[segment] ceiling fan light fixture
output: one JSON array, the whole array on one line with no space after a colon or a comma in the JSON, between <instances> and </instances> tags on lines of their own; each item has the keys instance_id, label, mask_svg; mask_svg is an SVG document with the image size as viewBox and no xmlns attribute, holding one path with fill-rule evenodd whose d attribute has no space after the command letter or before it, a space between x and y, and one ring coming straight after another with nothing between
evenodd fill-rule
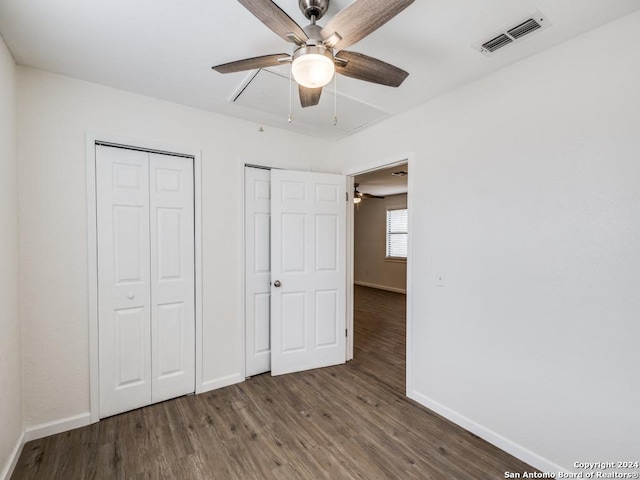
<instances>
[{"instance_id":1,"label":"ceiling fan light fixture","mask_svg":"<svg viewBox=\"0 0 640 480\"><path fill-rule=\"evenodd\" d=\"M292 66L292 74L297 83L307 88L321 88L328 84L332 79L335 73L335 67L333 55L329 50L322 46L305 46L296 50L293 55Z\"/></svg>"}]
</instances>

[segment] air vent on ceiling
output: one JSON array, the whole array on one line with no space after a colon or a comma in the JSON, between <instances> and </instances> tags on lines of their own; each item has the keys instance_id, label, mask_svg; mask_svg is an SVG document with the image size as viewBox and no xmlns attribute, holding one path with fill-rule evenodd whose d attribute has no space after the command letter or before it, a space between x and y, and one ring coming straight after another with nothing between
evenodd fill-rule
<instances>
[{"instance_id":1,"label":"air vent on ceiling","mask_svg":"<svg viewBox=\"0 0 640 480\"><path fill-rule=\"evenodd\" d=\"M540 24L537 20L532 18L511 29L507 33L513 38L517 39L534 31L538 29L542 28Z\"/></svg>"},{"instance_id":2,"label":"air vent on ceiling","mask_svg":"<svg viewBox=\"0 0 640 480\"><path fill-rule=\"evenodd\" d=\"M504 34L500 35L482 44L482 48L490 52L494 51L505 46L514 40L508 36Z\"/></svg>"},{"instance_id":3,"label":"air vent on ceiling","mask_svg":"<svg viewBox=\"0 0 640 480\"><path fill-rule=\"evenodd\" d=\"M531 15L502 29L485 39L473 45L473 47L489 57L496 51L525 37L534 32L551 26L551 22L538 10Z\"/></svg>"}]
</instances>

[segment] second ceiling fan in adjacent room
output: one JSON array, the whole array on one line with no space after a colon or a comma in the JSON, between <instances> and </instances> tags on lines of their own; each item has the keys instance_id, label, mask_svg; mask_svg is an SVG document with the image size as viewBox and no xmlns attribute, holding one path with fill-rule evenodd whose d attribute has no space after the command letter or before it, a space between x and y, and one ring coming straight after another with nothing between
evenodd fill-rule
<instances>
[{"instance_id":1,"label":"second ceiling fan in adjacent room","mask_svg":"<svg viewBox=\"0 0 640 480\"><path fill-rule=\"evenodd\" d=\"M332 17L323 28L316 23L326 12L329 6L329 0L299 0L299 6L302 12L311 23L303 29L276 4L270 0L237 0L262 22L283 39L296 45L292 54L283 53L260 56L218 65L211 68L221 73L231 73L275 66L291 62L292 75L298 85L299 94L302 108L319 104L323 86L328 84L336 73L374 83L394 87L399 87L409 74L405 71L381 60L359 53L344 50L373 32L386 23L411 4L415 0L357 0Z\"/></svg>"},{"instance_id":2,"label":"second ceiling fan in adjacent room","mask_svg":"<svg viewBox=\"0 0 640 480\"><path fill-rule=\"evenodd\" d=\"M360 203L363 199L371 198L372 199L382 199L386 198L384 196L374 195L366 193L363 193L358 191L359 183L355 183L354 186L354 203L356 204Z\"/></svg>"}]
</instances>

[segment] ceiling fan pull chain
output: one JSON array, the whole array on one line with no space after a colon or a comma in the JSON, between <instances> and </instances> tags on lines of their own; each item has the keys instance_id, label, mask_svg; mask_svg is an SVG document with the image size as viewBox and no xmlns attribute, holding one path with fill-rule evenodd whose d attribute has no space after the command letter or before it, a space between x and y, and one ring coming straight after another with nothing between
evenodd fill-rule
<instances>
[{"instance_id":1,"label":"ceiling fan pull chain","mask_svg":"<svg viewBox=\"0 0 640 480\"><path fill-rule=\"evenodd\" d=\"M289 74L289 110L288 123L292 123L292 66L293 64L291 63Z\"/></svg>"},{"instance_id":2,"label":"ceiling fan pull chain","mask_svg":"<svg viewBox=\"0 0 640 480\"><path fill-rule=\"evenodd\" d=\"M338 122L337 113L337 74L334 73L334 114L333 125L336 126Z\"/></svg>"}]
</instances>

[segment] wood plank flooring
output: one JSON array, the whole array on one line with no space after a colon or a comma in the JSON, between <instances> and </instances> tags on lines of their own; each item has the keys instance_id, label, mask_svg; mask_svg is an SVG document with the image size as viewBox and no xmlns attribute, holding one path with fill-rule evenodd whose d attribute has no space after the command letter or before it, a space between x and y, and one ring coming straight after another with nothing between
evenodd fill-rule
<instances>
[{"instance_id":1,"label":"wood plank flooring","mask_svg":"<svg viewBox=\"0 0 640 480\"><path fill-rule=\"evenodd\" d=\"M405 397L405 346L404 295L356 286L355 359L345 365L276 377L264 373L240 384L199 395L184 397L112 417L93 425L27 443L18 462L12 479L292 479L504 479L504 471L531 473L534 469Z\"/></svg>"}]
</instances>

